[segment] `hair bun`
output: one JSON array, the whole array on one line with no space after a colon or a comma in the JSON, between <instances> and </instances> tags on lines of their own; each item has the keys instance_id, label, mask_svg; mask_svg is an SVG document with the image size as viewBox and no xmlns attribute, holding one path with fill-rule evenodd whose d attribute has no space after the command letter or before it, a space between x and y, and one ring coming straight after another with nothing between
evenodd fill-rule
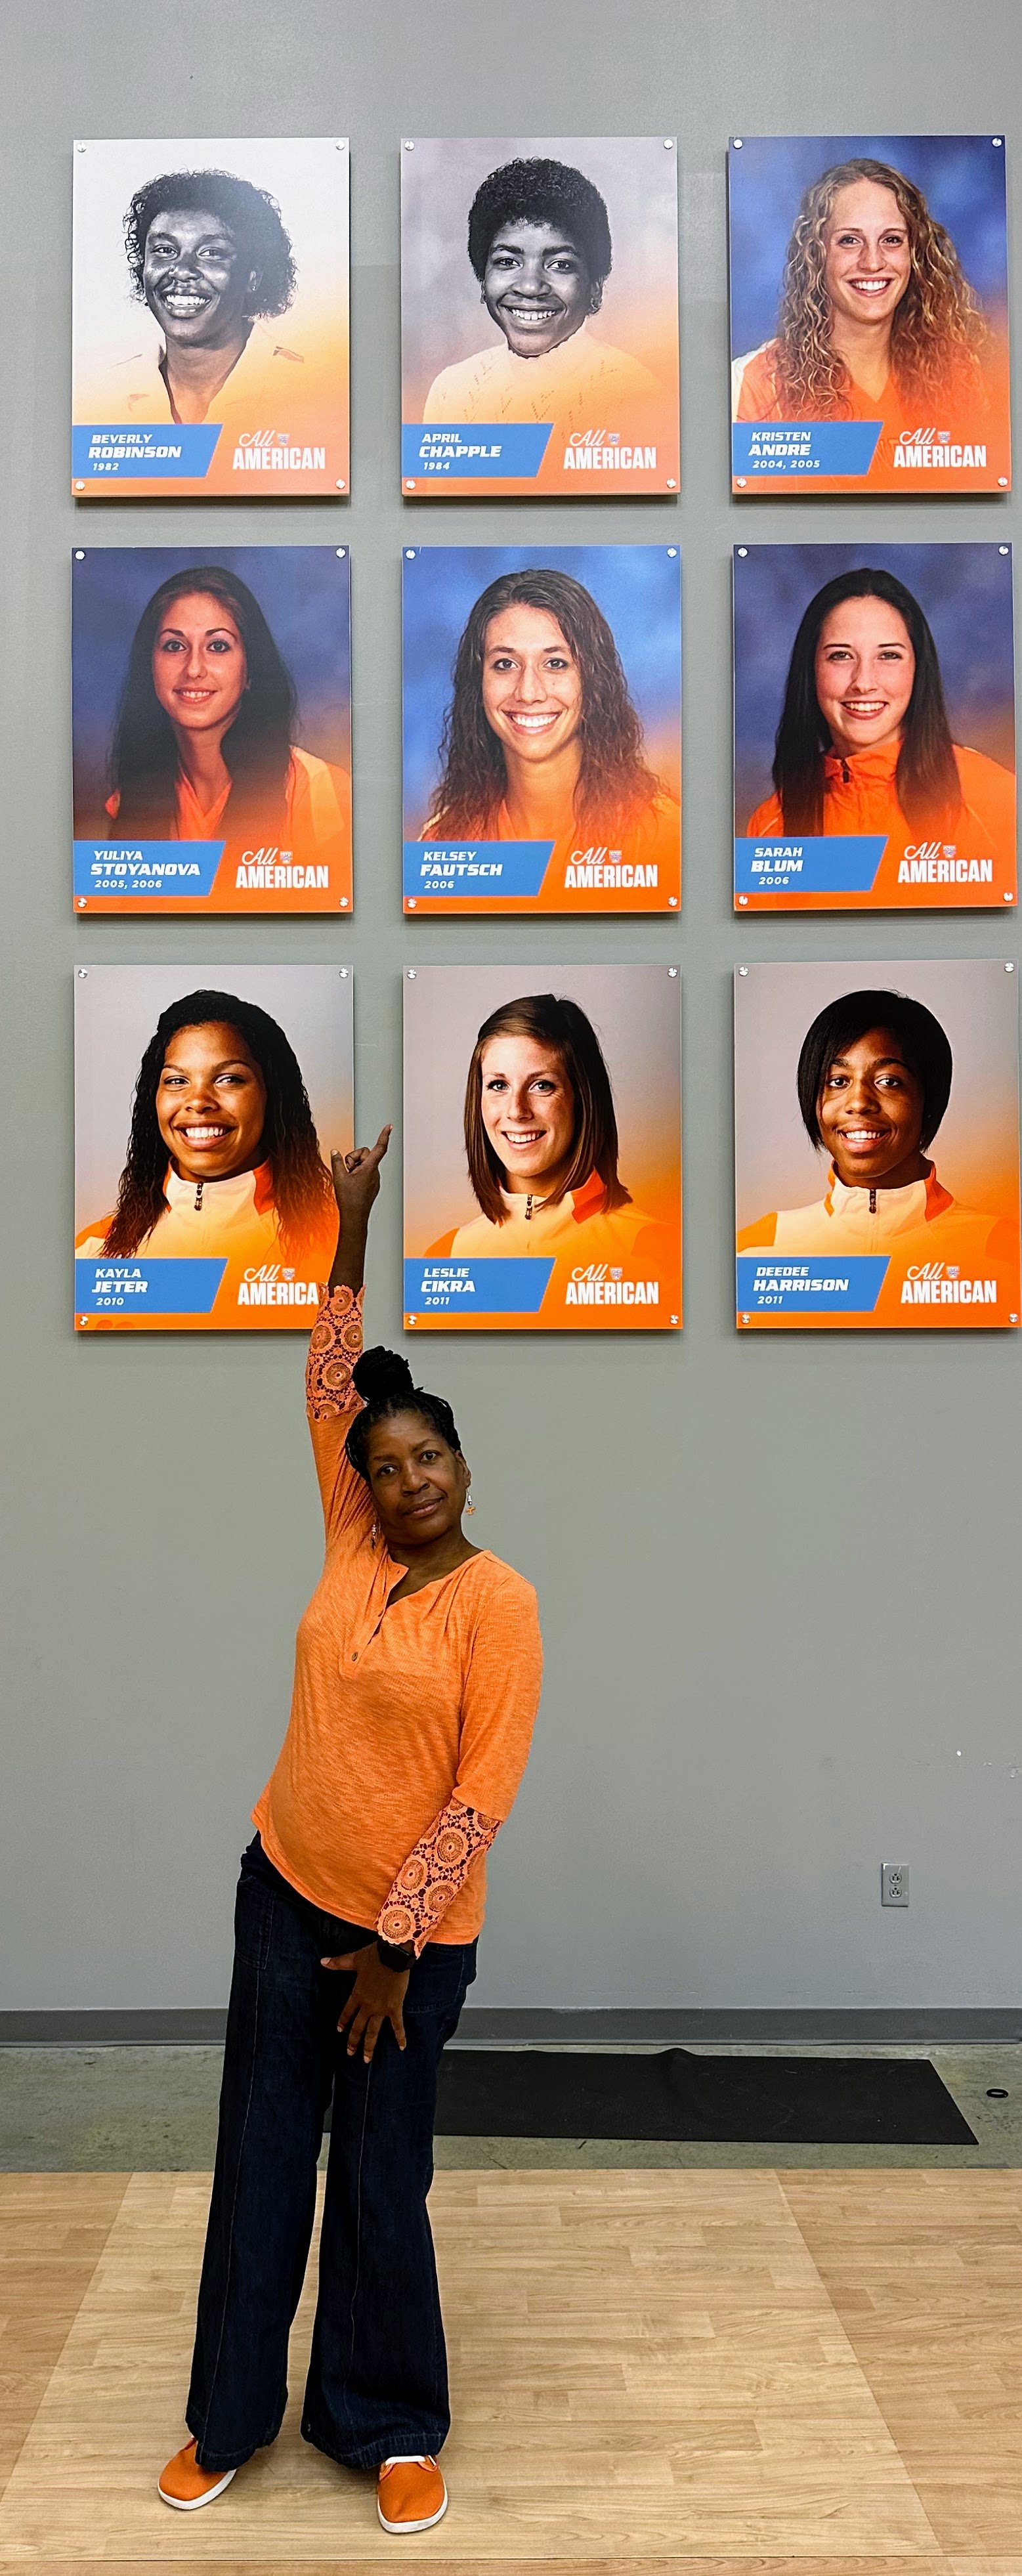
<instances>
[{"instance_id":1,"label":"hair bun","mask_svg":"<svg viewBox=\"0 0 1022 2576\"><path fill-rule=\"evenodd\" d=\"M381 1346L363 1352L353 1367L353 1381L358 1394L370 1404L386 1399L409 1398L414 1394L414 1383L411 1370L403 1357Z\"/></svg>"}]
</instances>

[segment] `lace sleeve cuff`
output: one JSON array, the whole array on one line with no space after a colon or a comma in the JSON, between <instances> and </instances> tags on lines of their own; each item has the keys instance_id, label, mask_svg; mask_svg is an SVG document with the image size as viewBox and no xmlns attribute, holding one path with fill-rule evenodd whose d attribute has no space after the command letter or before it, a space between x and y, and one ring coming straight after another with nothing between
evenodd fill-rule
<instances>
[{"instance_id":1,"label":"lace sleeve cuff","mask_svg":"<svg viewBox=\"0 0 1022 2576\"><path fill-rule=\"evenodd\" d=\"M362 1319L363 1291L356 1293L342 1285L324 1294L309 1342L306 1376L307 1409L310 1421L317 1422L358 1410L361 1402L352 1382L352 1370L363 1348Z\"/></svg>"},{"instance_id":2,"label":"lace sleeve cuff","mask_svg":"<svg viewBox=\"0 0 1022 2576\"><path fill-rule=\"evenodd\" d=\"M417 1957L431 1938L475 1861L489 1849L499 1829L499 1819L491 1818L456 1799L450 1800L400 1868L373 1928L382 1940L395 1948L412 1946Z\"/></svg>"}]
</instances>

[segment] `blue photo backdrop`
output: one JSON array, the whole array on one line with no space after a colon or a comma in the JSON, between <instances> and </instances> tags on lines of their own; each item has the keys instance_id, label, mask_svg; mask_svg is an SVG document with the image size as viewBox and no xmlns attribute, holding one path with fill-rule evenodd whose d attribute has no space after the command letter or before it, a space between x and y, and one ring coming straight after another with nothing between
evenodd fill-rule
<instances>
[{"instance_id":1,"label":"blue photo backdrop","mask_svg":"<svg viewBox=\"0 0 1022 2576\"><path fill-rule=\"evenodd\" d=\"M992 321L1007 317L1007 284L1005 153L1003 139L990 136L843 135L743 138L740 148L733 142L729 154L729 231L732 359L747 355L775 335L786 250L804 190L836 164L861 157L879 160L901 172L921 190L932 214L951 234L963 271Z\"/></svg>"},{"instance_id":2,"label":"blue photo backdrop","mask_svg":"<svg viewBox=\"0 0 1022 2576\"><path fill-rule=\"evenodd\" d=\"M181 547L75 547L72 558L73 777L76 838L108 829L104 808L111 741L134 633L149 600L164 581L187 568L218 565L245 583L256 598L294 682L298 700L297 743L328 762L351 767L349 549L333 546L251 547L203 546Z\"/></svg>"},{"instance_id":3,"label":"blue photo backdrop","mask_svg":"<svg viewBox=\"0 0 1022 2576\"><path fill-rule=\"evenodd\" d=\"M459 639L477 597L501 574L547 566L567 573L588 590L611 627L632 700L643 723L646 757L672 798L680 799L680 727L681 649L679 605L679 548L675 545L553 547L535 543L524 547L411 547L404 549L404 839L417 840L427 823L441 772L439 747Z\"/></svg>"},{"instance_id":4,"label":"blue photo backdrop","mask_svg":"<svg viewBox=\"0 0 1022 2576\"><path fill-rule=\"evenodd\" d=\"M952 738L1014 770L1014 675L1011 548L1006 543L886 544L867 536L854 545L751 545L734 549L734 770L736 835L745 834L750 814L771 793L771 768L792 646L803 613L814 595L835 576L869 566L894 574L914 594L932 629L941 669Z\"/></svg>"}]
</instances>

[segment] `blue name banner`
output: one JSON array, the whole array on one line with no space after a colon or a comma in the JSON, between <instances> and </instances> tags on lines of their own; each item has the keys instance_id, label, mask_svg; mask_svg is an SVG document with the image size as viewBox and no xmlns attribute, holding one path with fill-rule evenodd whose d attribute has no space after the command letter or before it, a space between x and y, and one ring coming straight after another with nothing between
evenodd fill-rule
<instances>
[{"instance_id":1,"label":"blue name banner","mask_svg":"<svg viewBox=\"0 0 1022 2576\"><path fill-rule=\"evenodd\" d=\"M134 424L75 426L72 431L72 471L75 478L93 477L163 479L171 478L202 479L206 476L221 432L220 425L163 423L159 425Z\"/></svg>"},{"instance_id":2,"label":"blue name banner","mask_svg":"<svg viewBox=\"0 0 1022 2576\"><path fill-rule=\"evenodd\" d=\"M869 472L883 424L879 421L777 422L736 422L732 424L732 474L751 479L757 476L792 476L863 477Z\"/></svg>"},{"instance_id":3,"label":"blue name banner","mask_svg":"<svg viewBox=\"0 0 1022 2576\"><path fill-rule=\"evenodd\" d=\"M173 897L204 898L210 895L225 846L224 841L143 841L127 844L74 841L74 890L76 898Z\"/></svg>"},{"instance_id":4,"label":"blue name banner","mask_svg":"<svg viewBox=\"0 0 1022 2576\"><path fill-rule=\"evenodd\" d=\"M762 839L757 836L736 837L734 845L734 881L736 894L762 894L868 892L872 887L886 847L886 835L836 835Z\"/></svg>"},{"instance_id":5,"label":"blue name banner","mask_svg":"<svg viewBox=\"0 0 1022 2576\"><path fill-rule=\"evenodd\" d=\"M441 479L445 476L469 479L503 477L530 480L538 474L551 434L551 424L404 424L402 428L402 476L406 479Z\"/></svg>"},{"instance_id":6,"label":"blue name banner","mask_svg":"<svg viewBox=\"0 0 1022 2576\"><path fill-rule=\"evenodd\" d=\"M226 1260L209 1257L146 1259L142 1254L126 1258L75 1258L75 1311L80 1315L206 1315L210 1313L226 1269Z\"/></svg>"},{"instance_id":7,"label":"blue name banner","mask_svg":"<svg viewBox=\"0 0 1022 2576\"><path fill-rule=\"evenodd\" d=\"M783 1259L772 1255L740 1255L737 1259L737 1307L743 1318L756 1313L775 1312L796 1313L872 1314L889 1264L888 1256L864 1255Z\"/></svg>"},{"instance_id":8,"label":"blue name banner","mask_svg":"<svg viewBox=\"0 0 1022 2576\"><path fill-rule=\"evenodd\" d=\"M536 1257L470 1259L449 1256L404 1260L404 1301L407 1314L481 1315L538 1314L555 1265L552 1258Z\"/></svg>"},{"instance_id":9,"label":"blue name banner","mask_svg":"<svg viewBox=\"0 0 1022 2576\"><path fill-rule=\"evenodd\" d=\"M404 898L426 896L437 899L462 897L538 897L554 847L553 841L510 841L472 844L404 843Z\"/></svg>"}]
</instances>

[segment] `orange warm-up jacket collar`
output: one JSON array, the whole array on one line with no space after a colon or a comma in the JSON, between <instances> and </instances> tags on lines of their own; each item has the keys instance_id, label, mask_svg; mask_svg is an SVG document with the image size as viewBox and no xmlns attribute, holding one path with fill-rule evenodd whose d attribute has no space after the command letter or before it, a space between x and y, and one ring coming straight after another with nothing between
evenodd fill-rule
<instances>
[{"instance_id":1,"label":"orange warm-up jacket collar","mask_svg":"<svg viewBox=\"0 0 1022 2576\"><path fill-rule=\"evenodd\" d=\"M931 1163L928 1167L925 1184L925 1203L923 1213L923 1223L932 1223L955 1205L952 1195L938 1179L935 1165ZM835 1213L835 1191L841 1187L836 1168L832 1162L829 1170L827 1191L823 1203L829 1216ZM885 1197L897 1198L901 1193L879 1194ZM847 1197L854 1195L846 1190Z\"/></svg>"},{"instance_id":2,"label":"orange warm-up jacket collar","mask_svg":"<svg viewBox=\"0 0 1022 2576\"><path fill-rule=\"evenodd\" d=\"M910 829L897 799L896 772L901 743L895 740L847 757L832 753L825 756L822 829L825 836L883 835L887 838L904 835ZM966 824L970 832L970 855L1002 855L1014 832L1015 779L1011 773L985 755L956 744L953 748L962 796L962 815L954 821L959 835ZM784 828L780 796L775 791L758 805L749 819L745 837L782 835ZM933 828L941 827L945 818L935 816Z\"/></svg>"}]
</instances>

